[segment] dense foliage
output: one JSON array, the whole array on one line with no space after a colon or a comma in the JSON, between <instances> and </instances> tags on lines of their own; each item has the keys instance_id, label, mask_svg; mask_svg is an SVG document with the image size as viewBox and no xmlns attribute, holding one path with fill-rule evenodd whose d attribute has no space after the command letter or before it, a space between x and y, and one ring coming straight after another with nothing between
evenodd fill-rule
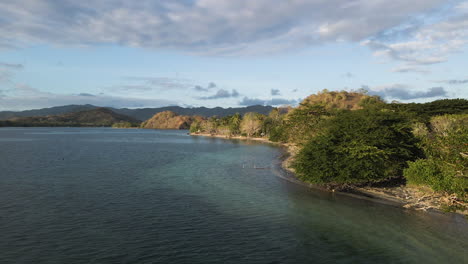
<instances>
[{"instance_id":1,"label":"dense foliage","mask_svg":"<svg viewBox=\"0 0 468 264\"><path fill-rule=\"evenodd\" d=\"M411 114L415 120L422 122L429 122L430 117L448 114L461 114L468 113L468 100L464 99L444 99L442 100L437 100L432 102L424 103L412 103L404 104L396 103L388 104L384 107L400 112L405 112Z\"/></svg>"},{"instance_id":2,"label":"dense foliage","mask_svg":"<svg viewBox=\"0 0 468 264\"><path fill-rule=\"evenodd\" d=\"M406 117L398 113L387 111L358 110L342 112L322 124L323 131L306 143L297 156L294 166L299 176L303 179L314 183L341 184L351 183L358 184L386 180L402 174L402 170L406 165L406 161L415 159L421 155L416 143L416 139L411 132L411 128Z\"/></svg>"},{"instance_id":3,"label":"dense foliage","mask_svg":"<svg viewBox=\"0 0 468 264\"><path fill-rule=\"evenodd\" d=\"M282 142L303 143L312 138L321 128L320 123L332 114L330 113L332 112L325 110L325 106L313 104L301 104L300 106L290 111L284 118L283 122L277 122L278 124L277 128L270 135L270 140Z\"/></svg>"},{"instance_id":4,"label":"dense foliage","mask_svg":"<svg viewBox=\"0 0 468 264\"><path fill-rule=\"evenodd\" d=\"M193 123L190 129L191 133L204 133L231 136L264 137L277 142L282 142L298 146L300 150L293 165L299 175L303 180L328 186L360 185L378 182L403 182L406 178L410 183L431 186L434 190L463 194L467 192L466 178L468 133L467 128L468 101L463 99L442 100L421 104L384 103L379 97L367 95L364 91L356 92L333 92L323 91L317 94L309 96L297 108L274 108L269 115L250 113L204 119Z\"/></svg>"},{"instance_id":5,"label":"dense foliage","mask_svg":"<svg viewBox=\"0 0 468 264\"><path fill-rule=\"evenodd\" d=\"M138 123L134 123L122 121L120 122L114 123L112 126L112 128L137 128L141 125Z\"/></svg>"},{"instance_id":6,"label":"dense foliage","mask_svg":"<svg viewBox=\"0 0 468 264\"><path fill-rule=\"evenodd\" d=\"M421 139L421 145L426 155L426 159L421 159L414 162L409 162L409 168L405 169L404 174L409 183L419 185L427 185L438 191L445 191L451 193L456 193L460 195L465 196L468 191L468 114L450 115L438 116L431 118L430 122L426 124L420 123L415 124L414 128L414 132L417 137Z\"/></svg>"}]
</instances>

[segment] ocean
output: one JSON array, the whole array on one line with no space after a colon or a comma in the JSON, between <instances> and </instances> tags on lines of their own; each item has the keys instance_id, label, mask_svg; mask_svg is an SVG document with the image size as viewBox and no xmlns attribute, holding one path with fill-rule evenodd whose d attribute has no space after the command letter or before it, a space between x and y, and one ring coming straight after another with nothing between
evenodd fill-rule
<instances>
[{"instance_id":1,"label":"ocean","mask_svg":"<svg viewBox=\"0 0 468 264\"><path fill-rule=\"evenodd\" d=\"M0 133L0 263L346 263L468 263L468 225L466 219L450 214L424 213L323 191L312 190L279 177L279 159L283 151L275 145L257 142L189 136L185 131L97 128L1 128Z\"/></svg>"}]
</instances>

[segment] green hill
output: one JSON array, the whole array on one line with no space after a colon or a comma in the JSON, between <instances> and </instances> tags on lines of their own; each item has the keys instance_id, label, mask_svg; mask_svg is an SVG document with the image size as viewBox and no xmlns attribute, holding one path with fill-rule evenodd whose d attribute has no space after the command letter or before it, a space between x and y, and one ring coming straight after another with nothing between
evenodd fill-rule
<instances>
[{"instance_id":1,"label":"green hill","mask_svg":"<svg viewBox=\"0 0 468 264\"><path fill-rule=\"evenodd\" d=\"M102 126L109 127L116 123L127 122L132 124L139 125L140 121L134 118L124 115L116 113L106 108L98 108L94 109L58 115L53 115L34 117L17 117L4 121L0 121L0 126L38 127L66 127L70 126L75 127L98 127Z\"/></svg>"}]
</instances>

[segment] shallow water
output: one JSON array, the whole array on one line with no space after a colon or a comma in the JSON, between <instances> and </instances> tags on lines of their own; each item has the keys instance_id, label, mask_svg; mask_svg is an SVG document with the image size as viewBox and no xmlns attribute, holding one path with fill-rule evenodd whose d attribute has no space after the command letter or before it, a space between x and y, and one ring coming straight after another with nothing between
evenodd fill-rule
<instances>
[{"instance_id":1,"label":"shallow water","mask_svg":"<svg viewBox=\"0 0 468 264\"><path fill-rule=\"evenodd\" d=\"M164 131L129 129L87 128L1 128L0 134L0 263L468 263L468 225L464 219L451 215L427 214L325 192L310 190L277 177L272 171L281 152L277 147L260 143L188 136L185 131Z\"/></svg>"}]
</instances>

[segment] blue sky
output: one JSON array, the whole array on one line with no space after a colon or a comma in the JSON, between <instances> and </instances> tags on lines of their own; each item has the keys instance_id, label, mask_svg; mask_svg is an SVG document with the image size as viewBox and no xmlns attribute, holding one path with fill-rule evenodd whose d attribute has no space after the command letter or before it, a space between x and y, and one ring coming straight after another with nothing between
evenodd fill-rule
<instances>
[{"instance_id":1,"label":"blue sky","mask_svg":"<svg viewBox=\"0 0 468 264\"><path fill-rule=\"evenodd\" d=\"M87 1L18 0L0 2L0 110L21 110L71 104L90 104L105 106L137 108L176 105L185 106L232 107L256 104L269 104L273 105L296 104L304 97L322 90L357 90L363 88L389 101L422 102L445 98L468 98L468 1L426 0L295 0L278 2L267 0L199 0L123 1L115 0Z\"/></svg>"}]
</instances>

